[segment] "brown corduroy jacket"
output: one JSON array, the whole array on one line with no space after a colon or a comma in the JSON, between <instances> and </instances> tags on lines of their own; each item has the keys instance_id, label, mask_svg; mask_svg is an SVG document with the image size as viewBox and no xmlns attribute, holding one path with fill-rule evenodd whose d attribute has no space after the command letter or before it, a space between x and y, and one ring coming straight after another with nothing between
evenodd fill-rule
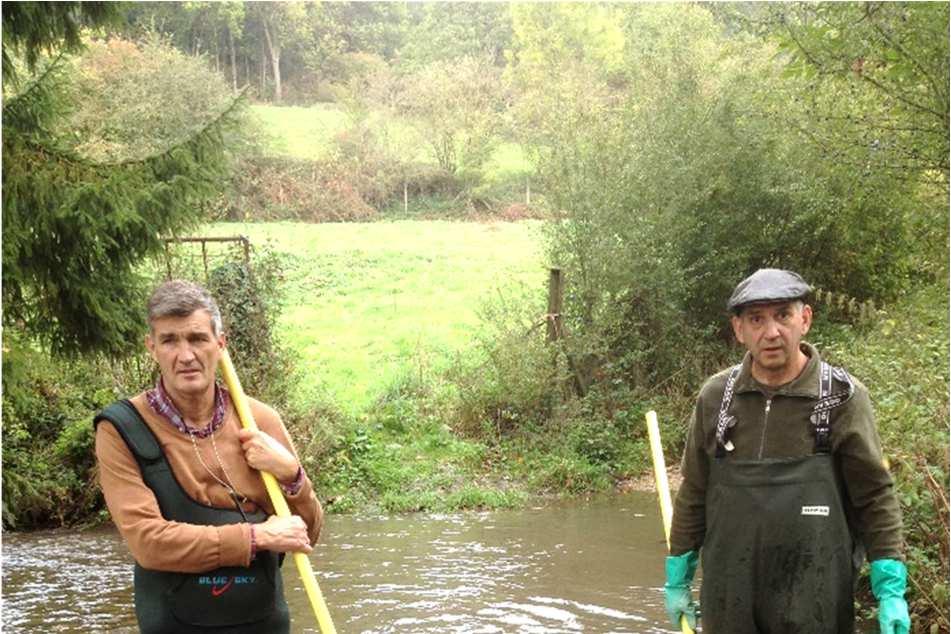
<instances>
[{"instance_id":1,"label":"brown corduroy jacket","mask_svg":"<svg viewBox=\"0 0 951 634\"><path fill-rule=\"evenodd\" d=\"M220 526L196 525L164 520L155 496L143 481L138 464L114 426L104 420L97 427L95 445L100 481L107 506L115 523L136 561L146 569L192 573L206 571L225 566L249 566L251 559L250 525L243 523ZM228 491L201 465L190 438L152 410L143 393L130 400L158 440L176 478L190 497L205 505L235 509ZM271 516L274 512L259 472L247 466L237 435L240 425L233 404L229 404L223 424L214 434L217 451L236 489L250 500L242 506L246 513L262 509ZM295 495L286 497L292 514L299 515L307 525L311 543L316 543L323 523L323 510L305 473L303 485ZM299 457L277 412L259 401L249 399L252 414L260 429L273 437ZM211 437L195 440L205 464L223 481L228 481L218 464Z\"/></svg>"}]
</instances>

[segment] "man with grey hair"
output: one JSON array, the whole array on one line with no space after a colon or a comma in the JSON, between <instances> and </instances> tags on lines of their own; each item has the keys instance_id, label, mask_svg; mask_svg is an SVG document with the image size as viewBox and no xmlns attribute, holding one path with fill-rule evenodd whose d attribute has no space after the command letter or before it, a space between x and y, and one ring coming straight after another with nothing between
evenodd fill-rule
<instances>
[{"instance_id":1,"label":"man with grey hair","mask_svg":"<svg viewBox=\"0 0 951 634\"><path fill-rule=\"evenodd\" d=\"M905 599L906 571L902 559L901 513L884 460L867 389L844 370L824 362L815 347L802 340L812 325L812 309L804 300L812 289L797 273L778 269L760 269L738 284L728 302L734 336L747 349L743 362L710 378L701 389L689 427L682 464L683 482L676 499L666 566L665 607L676 628L684 616L694 628L699 615L689 587L702 552L703 573L701 596L704 631L713 634L852 633L854 625L853 596L858 569L866 555L871 563L871 585L878 602L881 634L906 634L910 625Z\"/></svg>"},{"instance_id":2,"label":"man with grey hair","mask_svg":"<svg viewBox=\"0 0 951 634\"><path fill-rule=\"evenodd\" d=\"M216 370L225 342L219 309L211 296L200 286L179 279L159 284L148 301L148 332L144 342L161 373L154 387L130 399L116 402L96 416L96 452L102 489L110 513L136 562L134 580L135 608L140 630L145 633L238 632L289 632L289 612L283 593L280 565L284 552L310 552L322 527L323 511L278 413L266 405L250 398L250 409L261 431L242 430L228 391L216 381ZM258 471L270 471L280 483L293 514L290 518L276 516Z\"/></svg>"}]
</instances>

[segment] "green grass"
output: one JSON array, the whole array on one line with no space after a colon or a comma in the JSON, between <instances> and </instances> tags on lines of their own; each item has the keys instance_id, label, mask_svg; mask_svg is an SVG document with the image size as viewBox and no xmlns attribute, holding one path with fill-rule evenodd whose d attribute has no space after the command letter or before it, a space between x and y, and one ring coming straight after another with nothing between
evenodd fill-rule
<instances>
[{"instance_id":1,"label":"green grass","mask_svg":"<svg viewBox=\"0 0 951 634\"><path fill-rule=\"evenodd\" d=\"M479 323L477 311L481 301L509 281L535 285L543 292L547 281L535 223L471 223L399 221L362 224L325 224L279 223L257 224L224 223L211 226L209 232L218 235L245 234L256 245L271 243L273 249L286 255L286 304L279 323L279 337L300 357L301 399L306 402L308 391L316 388L330 395L342 409L357 415L379 398L386 388L406 375L428 374L439 370L472 342Z\"/></svg>"},{"instance_id":2,"label":"green grass","mask_svg":"<svg viewBox=\"0 0 951 634\"><path fill-rule=\"evenodd\" d=\"M487 162L485 168L486 177L493 181L508 179L532 173L533 167L521 146L515 143L501 143L495 149Z\"/></svg>"},{"instance_id":3,"label":"green grass","mask_svg":"<svg viewBox=\"0 0 951 634\"><path fill-rule=\"evenodd\" d=\"M303 159L325 159L331 149L334 136L348 127L347 115L341 110L333 106L296 107L260 105L252 105L251 110L261 121L269 137L269 151L273 154Z\"/></svg>"}]
</instances>

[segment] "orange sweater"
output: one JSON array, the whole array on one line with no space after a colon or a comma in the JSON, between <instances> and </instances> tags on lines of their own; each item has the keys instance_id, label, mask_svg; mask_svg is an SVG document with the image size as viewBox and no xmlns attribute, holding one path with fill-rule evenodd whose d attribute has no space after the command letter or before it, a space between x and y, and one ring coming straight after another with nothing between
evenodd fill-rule
<instances>
[{"instance_id":1,"label":"orange sweater","mask_svg":"<svg viewBox=\"0 0 951 634\"><path fill-rule=\"evenodd\" d=\"M246 566L250 564L251 546L249 525L244 523L219 526L199 525L168 521L163 518L153 492L143 482L139 466L123 440L111 423L104 421L98 425L95 445L100 481L107 506L115 523L136 561L146 569L192 573L206 571L225 566ZM198 460L191 439L153 411L142 393L130 400L157 438L177 479L187 494L199 503L224 508L235 508L227 490L211 476ZM234 406L229 404L223 424L214 434L218 452L237 490L250 500L244 507L245 512L262 509L271 516L274 512L259 472L247 466L237 435L240 425ZM301 517L307 525L311 543L316 543L323 523L323 511L306 473L303 484L296 495L286 497L292 513ZM251 411L260 429L282 443L299 459L277 411L249 397ZM212 448L212 438L195 439L204 462L222 481L227 482Z\"/></svg>"}]
</instances>

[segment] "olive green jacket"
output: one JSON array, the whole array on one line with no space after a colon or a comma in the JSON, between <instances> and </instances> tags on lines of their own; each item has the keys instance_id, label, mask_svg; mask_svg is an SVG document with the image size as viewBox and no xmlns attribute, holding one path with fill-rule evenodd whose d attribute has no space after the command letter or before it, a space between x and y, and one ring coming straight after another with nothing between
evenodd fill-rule
<instances>
[{"instance_id":1,"label":"olive green jacket","mask_svg":"<svg viewBox=\"0 0 951 634\"><path fill-rule=\"evenodd\" d=\"M846 514L865 547L869 559L902 558L901 513L893 488L893 481L885 465L867 388L853 378L855 393L849 401L831 412L832 451L845 489ZM795 458L814 453L814 437L810 420L813 406L819 395L819 354L813 346L803 343L801 348L810 359L798 378L771 391L751 376L749 352L744 358L742 369L737 378L731 412L738 419L729 436L735 447L727 459L750 460ZM688 431L682 465L683 482L676 499L671 534L671 554L676 555L701 548L704 542L706 493L710 465L716 450L716 425L729 368L710 378L701 389ZM833 392L847 388L836 379Z\"/></svg>"}]
</instances>

